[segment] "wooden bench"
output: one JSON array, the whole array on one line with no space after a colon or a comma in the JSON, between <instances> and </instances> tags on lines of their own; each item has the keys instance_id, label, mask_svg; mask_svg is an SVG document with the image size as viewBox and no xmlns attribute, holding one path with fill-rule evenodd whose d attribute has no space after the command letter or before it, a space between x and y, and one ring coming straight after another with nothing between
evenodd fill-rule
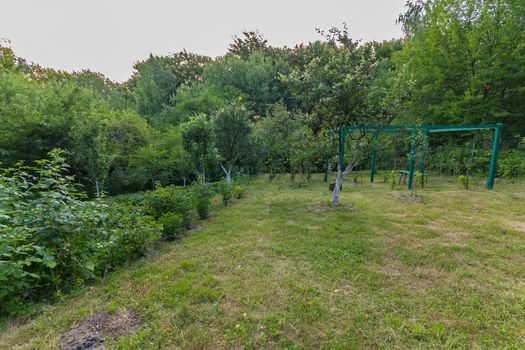
<instances>
[{"instance_id":1,"label":"wooden bench","mask_svg":"<svg viewBox=\"0 0 525 350\"><path fill-rule=\"evenodd\" d=\"M398 185L402 184L401 183L402 178L403 180L403 184L406 184L407 177L410 173L410 171L408 170L399 170L399 174ZM431 174L427 173L424 173L423 176L424 176L423 179L424 183L428 183L428 176ZM414 177L414 182L416 179L414 175Z\"/></svg>"}]
</instances>

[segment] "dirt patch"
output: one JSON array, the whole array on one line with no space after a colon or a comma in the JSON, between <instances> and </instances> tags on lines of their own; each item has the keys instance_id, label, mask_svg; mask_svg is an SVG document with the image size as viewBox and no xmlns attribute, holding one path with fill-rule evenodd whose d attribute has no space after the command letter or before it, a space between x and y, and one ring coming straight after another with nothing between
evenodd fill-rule
<instances>
[{"instance_id":1,"label":"dirt patch","mask_svg":"<svg viewBox=\"0 0 525 350\"><path fill-rule=\"evenodd\" d=\"M107 339L113 340L124 334L134 331L141 326L142 321L139 313L125 309L113 314L103 313L103 312L95 314L83 320L61 335L59 349L64 350L80 350L84 349L97 350L106 350L105 344Z\"/></svg>"},{"instance_id":2,"label":"dirt patch","mask_svg":"<svg viewBox=\"0 0 525 350\"><path fill-rule=\"evenodd\" d=\"M513 230L520 232L525 233L525 222L516 221L512 221L507 223L508 227L512 229Z\"/></svg>"},{"instance_id":3,"label":"dirt patch","mask_svg":"<svg viewBox=\"0 0 525 350\"><path fill-rule=\"evenodd\" d=\"M353 211L355 208L353 205L349 204L342 204L340 203L337 207L333 207L331 203L326 201L321 202L317 203L307 206L307 212L324 212L332 210L345 209Z\"/></svg>"},{"instance_id":4,"label":"dirt patch","mask_svg":"<svg viewBox=\"0 0 525 350\"><path fill-rule=\"evenodd\" d=\"M394 199L408 202L419 202L417 203L423 202L423 198L419 196L416 194L404 193L398 192L394 192L393 191L392 196Z\"/></svg>"},{"instance_id":5,"label":"dirt patch","mask_svg":"<svg viewBox=\"0 0 525 350\"><path fill-rule=\"evenodd\" d=\"M446 271L432 267L426 266L413 267L405 266L402 262L392 255L388 255L383 264L373 268L377 271L387 275L398 283L405 285L408 289L417 291L439 286L445 283L448 278L448 274Z\"/></svg>"}]
</instances>

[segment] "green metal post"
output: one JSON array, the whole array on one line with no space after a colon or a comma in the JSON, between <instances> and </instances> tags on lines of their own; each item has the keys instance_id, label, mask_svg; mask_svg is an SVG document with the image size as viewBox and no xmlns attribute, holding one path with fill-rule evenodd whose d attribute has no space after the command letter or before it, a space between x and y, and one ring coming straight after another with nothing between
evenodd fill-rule
<instances>
[{"instance_id":1,"label":"green metal post","mask_svg":"<svg viewBox=\"0 0 525 350\"><path fill-rule=\"evenodd\" d=\"M410 155L410 162L409 164L410 168L408 182L408 189L411 190L414 179L415 165L416 159L416 143L417 129L413 127L412 132L411 148Z\"/></svg>"},{"instance_id":2,"label":"green metal post","mask_svg":"<svg viewBox=\"0 0 525 350\"><path fill-rule=\"evenodd\" d=\"M428 143L427 142L427 134L426 129L423 133L422 138L423 136L422 143L422 149L420 163L420 167L419 167L421 175L421 187L424 187L425 181L425 175L424 177L426 157Z\"/></svg>"},{"instance_id":3,"label":"green metal post","mask_svg":"<svg viewBox=\"0 0 525 350\"><path fill-rule=\"evenodd\" d=\"M502 125L498 124L495 128L493 143L493 147L492 151L490 167L487 182L487 189L492 190L494 186L495 175L496 173L497 163L501 133Z\"/></svg>"},{"instance_id":4,"label":"green metal post","mask_svg":"<svg viewBox=\"0 0 525 350\"><path fill-rule=\"evenodd\" d=\"M378 139L378 135L379 133L377 129L374 135L374 147L372 155L371 164L371 175L370 179L371 183L373 183L376 170L376 161L377 155Z\"/></svg>"}]
</instances>

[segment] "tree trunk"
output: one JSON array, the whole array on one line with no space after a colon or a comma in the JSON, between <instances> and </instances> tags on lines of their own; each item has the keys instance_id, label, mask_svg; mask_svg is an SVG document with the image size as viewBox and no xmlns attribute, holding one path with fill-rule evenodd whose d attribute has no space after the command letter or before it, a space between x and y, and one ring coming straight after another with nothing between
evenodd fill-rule
<instances>
[{"instance_id":1,"label":"tree trunk","mask_svg":"<svg viewBox=\"0 0 525 350\"><path fill-rule=\"evenodd\" d=\"M100 198L100 188L98 179L96 179L95 182L96 190L96 194L97 198Z\"/></svg>"},{"instance_id":2,"label":"tree trunk","mask_svg":"<svg viewBox=\"0 0 525 350\"><path fill-rule=\"evenodd\" d=\"M228 169L226 169L221 163L220 165L225 174L226 179L227 183L231 184L231 177L232 165L229 165Z\"/></svg>"},{"instance_id":3,"label":"tree trunk","mask_svg":"<svg viewBox=\"0 0 525 350\"><path fill-rule=\"evenodd\" d=\"M338 163L337 170L337 174L332 199L332 205L335 207L339 205L339 200L343 178L349 173L357 166L359 162L356 162L357 152L361 142L361 140L364 136L364 133L360 138L356 140L356 144L352 151L350 159L347 165L342 164L341 159Z\"/></svg>"},{"instance_id":4,"label":"tree trunk","mask_svg":"<svg viewBox=\"0 0 525 350\"><path fill-rule=\"evenodd\" d=\"M335 186L333 191L332 204L334 206L338 206L339 204L339 200L341 189L343 178L344 175L343 174L339 168L338 171L335 182Z\"/></svg>"}]
</instances>

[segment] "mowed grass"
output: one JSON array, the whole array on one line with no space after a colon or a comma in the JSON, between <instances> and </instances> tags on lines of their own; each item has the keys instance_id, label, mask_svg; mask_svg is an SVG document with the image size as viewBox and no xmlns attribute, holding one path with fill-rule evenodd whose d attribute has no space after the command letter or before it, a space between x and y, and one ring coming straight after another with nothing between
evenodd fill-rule
<instances>
[{"instance_id":1,"label":"mowed grass","mask_svg":"<svg viewBox=\"0 0 525 350\"><path fill-rule=\"evenodd\" d=\"M116 349L342 349L376 348L395 349L420 348L525 348L525 188L523 183L497 183L495 192L485 191L479 180L472 191L463 190L455 179L431 179L426 189L417 191L416 200L403 188L391 191L380 175L375 185L345 183L341 208L333 209L328 205L330 194L321 176L315 176L305 188L291 189L288 176L270 182L263 176L249 187L247 197L229 208L220 208L217 200L212 219L203 223L180 242L167 244L151 256L111 274L104 283L90 287L63 301L46 307L30 320L4 321L0 333L0 349L56 349L61 333L86 316L101 311L111 312L124 308L134 309L142 314L144 325L138 332L120 338L108 347Z\"/></svg>"}]
</instances>

